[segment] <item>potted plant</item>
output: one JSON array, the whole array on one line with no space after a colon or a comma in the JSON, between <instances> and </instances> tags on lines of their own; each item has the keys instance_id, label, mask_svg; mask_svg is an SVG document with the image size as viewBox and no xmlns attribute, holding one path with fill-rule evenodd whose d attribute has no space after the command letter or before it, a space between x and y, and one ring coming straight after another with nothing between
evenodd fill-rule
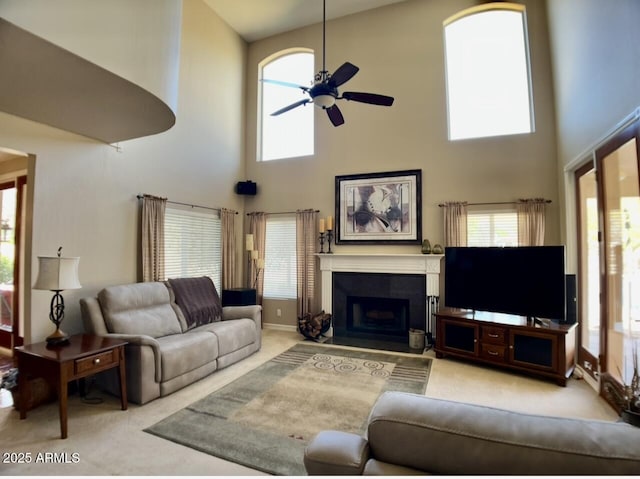
<instances>
[{"instance_id":1,"label":"potted plant","mask_svg":"<svg viewBox=\"0 0 640 479\"><path fill-rule=\"evenodd\" d=\"M633 374L629 384L623 383L623 393L624 407L621 412L621 416L624 421L635 426L640 426L640 381L639 362L637 342L633 342L632 354Z\"/></svg>"}]
</instances>

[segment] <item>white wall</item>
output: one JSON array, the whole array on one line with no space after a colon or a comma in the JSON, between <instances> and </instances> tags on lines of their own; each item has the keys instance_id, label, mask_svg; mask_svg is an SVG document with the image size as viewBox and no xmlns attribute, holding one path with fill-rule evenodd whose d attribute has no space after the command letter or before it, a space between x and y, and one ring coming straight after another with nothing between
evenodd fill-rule
<instances>
[{"instance_id":1,"label":"white wall","mask_svg":"<svg viewBox=\"0 0 640 479\"><path fill-rule=\"evenodd\" d=\"M549 0L548 4L549 28L553 54L552 55L556 101L559 157L561 165L567 164L583 153L625 117L640 106L640 28L640 3L636 0L619 0L604 2L597 0Z\"/></svg>"},{"instance_id":2,"label":"white wall","mask_svg":"<svg viewBox=\"0 0 640 479\"><path fill-rule=\"evenodd\" d=\"M316 153L313 157L256 163L256 103L257 65L264 58L282 49L293 47L307 47L315 50L317 71L322 63L322 32L320 23L249 44L247 70L246 151L247 177L258 183L259 195L247 200L247 211L290 211L299 208L318 208L322 217L334 213L334 180L337 175L422 168L422 232L432 245L443 242L442 213L437 205L443 201L498 202L530 197L542 197L553 200L548 209L546 244L559 244L559 207L553 99L545 3L537 1L526 1L530 37L536 130L534 134L453 142L447 140L446 102L442 22L452 14L478 3L470 0L408 1L326 22L327 66L330 72L347 60L360 67L359 73L340 90L367 91L395 96L394 106L387 108L343 101L339 105L345 117L345 124L335 129L324 113L316 108ZM419 253L420 246L353 246L338 245L335 252L395 251ZM283 305L265 302L265 321L295 324L295 307L291 304L288 317L275 318L274 309Z\"/></svg>"},{"instance_id":3,"label":"white wall","mask_svg":"<svg viewBox=\"0 0 640 479\"><path fill-rule=\"evenodd\" d=\"M167 197L171 200L207 206L233 208L243 213L243 202L233 191L233 185L244 176L243 159L243 111L245 44L202 0L183 0L179 71L178 108L176 125L165 133L122 143L120 150L82 137L0 112L0 146L30 153L36 156L34 188L33 235L33 277L37 274L36 255L53 255L61 245L65 255L80 256L80 278L83 289L63 293L67 307L63 330L72 333L82 331L78 300L82 297L92 295L105 286L137 281L137 249L138 193L148 193ZM51 293L33 290L31 319L25 327L25 343L40 340L51 333L53 325L47 319ZM81 23L75 28L73 22L65 25L66 48L86 42L88 34ZM140 59L128 66L139 68L141 77L171 76L170 72L157 70L160 65ZM132 33L128 21L123 21L123 32L115 32L118 46ZM46 7L56 8L54 2L41 2L45 10L35 9L30 14L37 16L46 15ZM78 20L83 18L83 8L92 8L87 2L76 2ZM132 7L131 16L145 13ZM117 21L110 26L117 30Z\"/></svg>"},{"instance_id":4,"label":"white wall","mask_svg":"<svg viewBox=\"0 0 640 479\"><path fill-rule=\"evenodd\" d=\"M558 178L562 198L561 225L561 235L568 248L569 269L575 272L577 259L575 194L573 178L573 172L603 139L624 119L634 112L640 105L640 56L638 46L640 42L640 3L636 0L618 0L611 2L603 2L596 0L551 0L547 2L556 102L558 149Z\"/></svg>"}]
</instances>

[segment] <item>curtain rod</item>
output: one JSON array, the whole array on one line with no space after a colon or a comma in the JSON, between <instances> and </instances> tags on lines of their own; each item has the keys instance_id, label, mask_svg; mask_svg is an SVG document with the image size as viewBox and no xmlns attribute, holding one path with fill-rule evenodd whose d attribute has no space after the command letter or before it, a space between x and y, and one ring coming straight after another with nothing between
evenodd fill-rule
<instances>
[{"instance_id":1,"label":"curtain rod","mask_svg":"<svg viewBox=\"0 0 640 479\"><path fill-rule=\"evenodd\" d=\"M188 206L192 208L198 208L211 210L220 212L222 208L217 208L190 204L179 202L168 200L167 199L167 203L175 204L177 205ZM137 197L139 199L143 199L145 195L141 194L138 194ZM233 213L238 214L237 210Z\"/></svg>"},{"instance_id":2,"label":"curtain rod","mask_svg":"<svg viewBox=\"0 0 640 479\"><path fill-rule=\"evenodd\" d=\"M306 211L304 210L299 210L297 211L277 212L268 213L266 212L263 214L268 215L275 215L290 214L294 214L298 212L299 211ZM250 216L258 213L260 212L250 212L245 215ZM312 210L317 213L320 211L318 210Z\"/></svg>"},{"instance_id":3,"label":"curtain rod","mask_svg":"<svg viewBox=\"0 0 640 479\"><path fill-rule=\"evenodd\" d=\"M484 205L501 205L516 204L519 202L515 201L512 201L508 202L489 202L469 203L465 203L469 206ZM544 202L548 204L552 202L551 200L546 200L545 198ZM438 204L439 207L443 207L447 205L445 204Z\"/></svg>"}]
</instances>

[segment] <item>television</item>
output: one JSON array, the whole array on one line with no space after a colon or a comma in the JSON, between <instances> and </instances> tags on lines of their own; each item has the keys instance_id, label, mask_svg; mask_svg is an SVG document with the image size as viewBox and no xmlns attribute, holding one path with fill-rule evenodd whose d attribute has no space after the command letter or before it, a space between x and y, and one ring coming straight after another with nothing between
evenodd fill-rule
<instances>
[{"instance_id":1,"label":"television","mask_svg":"<svg viewBox=\"0 0 640 479\"><path fill-rule=\"evenodd\" d=\"M565 246L536 246L532 247L445 247L445 292L444 304L448 307L511 314L525 316L529 319L549 319L561 322L565 321L566 308L565 303Z\"/></svg>"}]
</instances>

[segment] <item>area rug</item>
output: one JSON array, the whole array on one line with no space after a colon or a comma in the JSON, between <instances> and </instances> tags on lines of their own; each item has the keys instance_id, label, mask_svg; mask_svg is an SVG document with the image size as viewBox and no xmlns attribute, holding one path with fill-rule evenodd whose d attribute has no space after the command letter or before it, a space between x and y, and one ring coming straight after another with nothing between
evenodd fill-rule
<instances>
[{"instance_id":1,"label":"area rug","mask_svg":"<svg viewBox=\"0 0 640 479\"><path fill-rule=\"evenodd\" d=\"M431 360L421 356L409 356L345 349L322 345L300 343L224 387L146 429L147 432L220 458L271 474L297 476L306 475L303 463L304 447L321 430L332 429L362 434L372 405L383 391L392 390L423 394L426 390Z\"/></svg>"}]
</instances>

